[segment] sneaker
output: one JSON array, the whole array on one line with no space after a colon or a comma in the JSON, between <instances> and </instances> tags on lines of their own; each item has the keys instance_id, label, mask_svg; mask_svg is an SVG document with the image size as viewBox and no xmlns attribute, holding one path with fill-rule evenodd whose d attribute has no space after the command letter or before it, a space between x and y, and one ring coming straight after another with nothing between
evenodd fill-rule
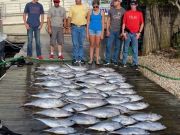
<instances>
[{"instance_id":1,"label":"sneaker","mask_svg":"<svg viewBox=\"0 0 180 135\"><path fill-rule=\"evenodd\" d=\"M114 66L118 66L118 62L113 62Z\"/></svg>"},{"instance_id":2,"label":"sneaker","mask_svg":"<svg viewBox=\"0 0 180 135\"><path fill-rule=\"evenodd\" d=\"M63 60L65 58L63 57L65 56L62 55L58 56L58 58L59 59Z\"/></svg>"},{"instance_id":3,"label":"sneaker","mask_svg":"<svg viewBox=\"0 0 180 135\"><path fill-rule=\"evenodd\" d=\"M81 65L82 64L85 64L85 61L84 60L80 60Z\"/></svg>"},{"instance_id":4,"label":"sneaker","mask_svg":"<svg viewBox=\"0 0 180 135\"><path fill-rule=\"evenodd\" d=\"M133 69L138 70L139 70L139 69L138 65L134 65L133 68Z\"/></svg>"},{"instance_id":5,"label":"sneaker","mask_svg":"<svg viewBox=\"0 0 180 135\"><path fill-rule=\"evenodd\" d=\"M44 58L41 56L37 56L38 61L39 60L43 60Z\"/></svg>"},{"instance_id":6,"label":"sneaker","mask_svg":"<svg viewBox=\"0 0 180 135\"><path fill-rule=\"evenodd\" d=\"M54 55L52 54L50 54L49 57L49 59L54 59Z\"/></svg>"},{"instance_id":7,"label":"sneaker","mask_svg":"<svg viewBox=\"0 0 180 135\"><path fill-rule=\"evenodd\" d=\"M123 68L127 67L127 65L125 64L121 64L120 67Z\"/></svg>"},{"instance_id":8,"label":"sneaker","mask_svg":"<svg viewBox=\"0 0 180 135\"><path fill-rule=\"evenodd\" d=\"M109 62L105 62L104 65L106 66L111 64Z\"/></svg>"},{"instance_id":9,"label":"sneaker","mask_svg":"<svg viewBox=\"0 0 180 135\"><path fill-rule=\"evenodd\" d=\"M74 58L72 61L72 65L76 65L78 62L78 60L77 62Z\"/></svg>"}]
</instances>

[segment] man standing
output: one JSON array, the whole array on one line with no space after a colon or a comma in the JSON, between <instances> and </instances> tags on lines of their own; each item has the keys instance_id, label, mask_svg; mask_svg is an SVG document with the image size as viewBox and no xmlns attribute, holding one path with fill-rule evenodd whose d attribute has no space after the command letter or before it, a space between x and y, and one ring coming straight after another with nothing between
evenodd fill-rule
<instances>
[{"instance_id":1,"label":"man standing","mask_svg":"<svg viewBox=\"0 0 180 135\"><path fill-rule=\"evenodd\" d=\"M53 0L54 4L54 6L49 9L48 14L47 22L48 26L48 32L50 35L50 54L49 58L52 59L54 59L54 47L56 44L56 40L58 44L58 58L60 59L64 59L63 55L62 54L62 46L64 43L63 25L64 24L65 26L66 18L66 13L65 8L62 7L58 4L60 4L60 0Z\"/></svg>"},{"instance_id":2,"label":"man standing","mask_svg":"<svg viewBox=\"0 0 180 135\"><path fill-rule=\"evenodd\" d=\"M43 6L37 1L39 0L32 0L32 2L27 3L24 10L23 19L25 26L27 30L28 41L27 50L27 55L28 57L32 57L32 49L33 33L34 33L36 43L36 47L37 59L43 59L42 55L41 57L41 53L40 36L40 31L43 25L44 21L44 11ZM41 17L41 23L40 20L40 15ZM27 17L28 14L28 19Z\"/></svg>"},{"instance_id":3,"label":"man standing","mask_svg":"<svg viewBox=\"0 0 180 135\"><path fill-rule=\"evenodd\" d=\"M111 56L112 44L114 45L114 50L112 54L112 61L115 66L118 66L118 62L119 54L121 46L121 41L119 36L120 34L122 23L122 18L125 12L125 10L121 5L122 0L113 0L113 7L110 9L107 21L107 29L106 27L107 32L106 34L108 37L107 45L106 46L106 50L105 54L106 58L105 60L106 60L104 65L109 65L111 60Z\"/></svg>"},{"instance_id":4,"label":"man standing","mask_svg":"<svg viewBox=\"0 0 180 135\"><path fill-rule=\"evenodd\" d=\"M84 55L83 44L86 36L86 32L85 30L87 22L86 18L87 16L88 11L88 7L87 6L82 4L81 0L75 0L76 4L70 8L69 15L68 23L70 27L70 22L71 24L71 31L73 47L73 51L72 55L73 57L72 64L75 65L79 62L82 64L86 63L85 62L84 59Z\"/></svg>"},{"instance_id":5,"label":"man standing","mask_svg":"<svg viewBox=\"0 0 180 135\"><path fill-rule=\"evenodd\" d=\"M138 11L137 10L138 3L137 0L131 0L130 3L130 5L131 9L124 14L122 30L122 34L125 39L125 43L123 51L123 59L122 61L123 67L126 67L126 65L128 54L128 50L130 42L132 43L133 60L132 67L137 70L138 70L138 39L139 39L144 26L144 21L142 12Z\"/></svg>"}]
</instances>

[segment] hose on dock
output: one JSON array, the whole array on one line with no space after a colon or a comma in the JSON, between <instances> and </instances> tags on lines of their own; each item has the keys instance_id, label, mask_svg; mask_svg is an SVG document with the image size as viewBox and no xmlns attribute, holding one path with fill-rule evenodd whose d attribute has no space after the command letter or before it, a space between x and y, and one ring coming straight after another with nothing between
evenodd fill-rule
<instances>
[{"instance_id":1,"label":"hose on dock","mask_svg":"<svg viewBox=\"0 0 180 135\"><path fill-rule=\"evenodd\" d=\"M180 78L173 77L166 75L162 73L160 73L152 69L147 66L141 65L139 65L140 67L145 69L161 77L172 80L180 80ZM68 63L72 61L73 60L62 60L64 61L57 59L51 59L53 60L47 59L39 60L35 58L31 58L32 61L35 62L68 62ZM23 57L19 57L17 58L13 58L6 61L1 61L0 63L0 67L5 65L9 63L16 62L21 60L25 60L27 58Z\"/></svg>"}]
</instances>

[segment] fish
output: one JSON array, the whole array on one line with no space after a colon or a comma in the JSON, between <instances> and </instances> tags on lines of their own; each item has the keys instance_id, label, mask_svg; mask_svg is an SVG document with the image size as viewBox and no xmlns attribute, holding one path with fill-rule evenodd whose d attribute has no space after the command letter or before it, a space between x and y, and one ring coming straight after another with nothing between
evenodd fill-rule
<instances>
[{"instance_id":1,"label":"fish","mask_svg":"<svg viewBox=\"0 0 180 135\"><path fill-rule=\"evenodd\" d=\"M108 97L116 95L120 94L119 93L115 91L117 90L112 90L114 91L104 91L104 93L108 95Z\"/></svg>"},{"instance_id":2,"label":"fish","mask_svg":"<svg viewBox=\"0 0 180 135\"><path fill-rule=\"evenodd\" d=\"M131 102L127 103L124 103L120 105L127 108L130 110L131 110L135 111L144 109L148 107L150 105L148 103L140 102Z\"/></svg>"},{"instance_id":3,"label":"fish","mask_svg":"<svg viewBox=\"0 0 180 135\"><path fill-rule=\"evenodd\" d=\"M51 75L56 76L57 74L57 72L53 71L49 70L51 71L47 70L49 71L45 70L41 70L43 71L35 71L35 74L48 76Z\"/></svg>"},{"instance_id":4,"label":"fish","mask_svg":"<svg viewBox=\"0 0 180 135\"><path fill-rule=\"evenodd\" d=\"M84 82L90 84L88 83L93 84L99 85L97 84L102 84L106 83L106 80L105 79L97 78L91 78L84 80Z\"/></svg>"},{"instance_id":5,"label":"fish","mask_svg":"<svg viewBox=\"0 0 180 135\"><path fill-rule=\"evenodd\" d=\"M116 71L112 68L105 67L102 67L98 69L104 72L112 72Z\"/></svg>"},{"instance_id":6,"label":"fish","mask_svg":"<svg viewBox=\"0 0 180 135\"><path fill-rule=\"evenodd\" d=\"M100 93L100 91L94 88L85 88L81 90L82 92L87 93Z\"/></svg>"},{"instance_id":7,"label":"fish","mask_svg":"<svg viewBox=\"0 0 180 135\"><path fill-rule=\"evenodd\" d=\"M46 118L34 118L39 121L40 121L46 125L52 128L57 127L67 127L71 126L75 124L75 122L67 118L68 119L60 119Z\"/></svg>"},{"instance_id":8,"label":"fish","mask_svg":"<svg viewBox=\"0 0 180 135\"><path fill-rule=\"evenodd\" d=\"M136 124L129 126L130 127L134 127L146 130L151 131L158 131L166 129L166 127L160 123L159 122L155 122L145 121L144 122L140 122Z\"/></svg>"},{"instance_id":9,"label":"fish","mask_svg":"<svg viewBox=\"0 0 180 135\"><path fill-rule=\"evenodd\" d=\"M59 134L65 135L68 134L66 135L72 134L77 132L74 128L70 127L56 127L49 129L43 131L50 133Z\"/></svg>"},{"instance_id":10,"label":"fish","mask_svg":"<svg viewBox=\"0 0 180 135\"><path fill-rule=\"evenodd\" d=\"M131 115L131 117L139 121L156 121L161 119L162 117L163 116L153 113L137 113L139 114L135 114Z\"/></svg>"},{"instance_id":11,"label":"fish","mask_svg":"<svg viewBox=\"0 0 180 135\"><path fill-rule=\"evenodd\" d=\"M54 87L61 86L63 84L59 81L43 81L45 82L35 83L35 85L38 85L48 87Z\"/></svg>"},{"instance_id":12,"label":"fish","mask_svg":"<svg viewBox=\"0 0 180 135\"><path fill-rule=\"evenodd\" d=\"M57 118L68 117L72 115L72 113L62 109L57 108L53 108L51 109L46 109L35 113L35 114L42 115L46 116L51 117Z\"/></svg>"},{"instance_id":13,"label":"fish","mask_svg":"<svg viewBox=\"0 0 180 135\"><path fill-rule=\"evenodd\" d=\"M126 97L114 97L112 96L106 99L106 100L109 104L116 105L117 105L131 101L130 100L130 99Z\"/></svg>"},{"instance_id":14,"label":"fish","mask_svg":"<svg viewBox=\"0 0 180 135\"><path fill-rule=\"evenodd\" d=\"M34 79L39 81L43 80L41 81L47 81L56 80L54 81L59 80L64 79L62 77L58 76L41 76L43 77L38 77Z\"/></svg>"},{"instance_id":15,"label":"fish","mask_svg":"<svg viewBox=\"0 0 180 135\"><path fill-rule=\"evenodd\" d=\"M85 93L81 95L80 98L86 98L95 99L93 98L98 99L104 99L105 97L100 94L96 93Z\"/></svg>"},{"instance_id":16,"label":"fish","mask_svg":"<svg viewBox=\"0 0 180 135\"><path fill-rule=\"evenodd\" d=\"M120 84L120 88L124 89L122 88L126 89L135 87L127 83L120 83L119 86Z\"/></svg>"},{"instance_id":17,"label":"fish","mask_svg":"<svg viewBox=\"0 0 180 135\"><path fill-rule=\"evenodd\" d=\"M101 76L106 77L111 76L115 76L120 75L118 73L114 72L107 72L99 74Z\"/></svg>"},{"instance_id":18,"label":"fish","mask_svg":"<svg viewBox=\"0 0 180 135\"><path fill-rule=\"evenodd\" d=\"M55 92L57 93L54 92L52 93L53 92L50 92L46 93L42 93L30 95L33 97L42 98L56 98L57 99L62 97L62 94L60 93Z\"/></svg>"},{"instance_id":19,"label":"fish","mask_svg":"<svg viewBox=\"0 0 180 135\"><path fill-rule=\"evenodd\" d=\"M114 134L127 135L147 135L151 134L147 131L139 128L129 127L125 127L127 128L123 128L112 132L110 132Z\"/></svg>"},{"instance_id":20,"label":"fish","mask_svg":"<svg viewBox=\"0 0 180 135\"><path fill-rule=\"evenodd\" d=\"M134 102L139 101L143 99L144 99L144 97L137 95L123 94L125 95L121 95L128 98L130 98L130 102Z\"/></svg>"},{"instance_id":21,"label":"fish","mask_svg":"<svg viewBox=\"0 0 180 135\"><path fill-rule=\"evenodd\" d=\"M118 110L122 113L120 114L129 113L131 112L131 111L125 107L124 107L120 105L108 105L105 107L115 108L116 109L120 109Z\"/></svg>"},{"instance_id":22,"label":"fish","mask_svg":"<svg viewBox=\"0 0 180 135\"><path fill-rule=\"evenodd\" d=\"M66 93L63 93L67 96L73 96L71 97L76 96L80 96L84 93L81 91L76 90L72 90Z\"/></svg>"},{"instance_id":23,"label":"fish","mask_svg":"<svg viewBox=\"0 0 180 135\"><path fill-rule=\"evenodd\" d=\"M98 122L100 122L100 120L93 116L88 115L84 114L75 114L77 115L72 115L74 116L70 117L70 120L73 120L76 124L83 125L90 125L94 124Z\"/></svg>"},{"instance_id":24,"label":"fish","mask_svg":"<svg viewBox=\"0 0 180 135\"><path fill-rule=\"evenodd\" d=\"M99 118L110 118L115 116L120 115L120 111L118 109L107 107L99 107L101 108L96 108L85 111L80 112L80 113L85 114L91 115L96 117Z\"/></svg>"},{"instance_id":25,"label":"fish","mask_svg":"<svg viewBox=\"0 0 180 135\"><path fill-rule=\"evenodd\" d=\"M137 92L132 89L117 89L116 92L118 92L120 94L137 94L135 93Z\"/></svg>"},{"instance_id":26,"label":"fish","mask_svg":"<svg viewBox=\"0 0 180 135\"><path fill-rule=\"evenodd\" d=\"M74 73L76 78L81 77L87 75L87 72L72 72Z\"/></svg>"},{"instance_id":27,"label":"fish","mask_svg":"<svg viewBox=\"0 0 180 135\"><path fill-rule=\"evenodd\" d=\"M72 103L66 105L61 109L71 112L76 112L83 111L88 109L88 107L82 104Z\"/></svg>"},{"instance_id":28,"label":"fish","mask_svg":"<svg viewBox=\"0 0 180 135\"><path fill-rule=\"evenodd\" d=\"M91 74L95 74L98 75L104 72L105 71L103 71L99 69L95 69L91 70L88 70L87 73Z\"/></svg>"},{"instance_id":29,"label":"fish","mask_svg":"<svg viewBox=\"0 0 180 135\"><path fill-rule=\"evenodd\" d=\"M65 103L59 99L54 99L50 98L48 99L38 99L29 103L24 104L24 106L33 106L43 108L54 108L61 107L65 105Z\"/></svg>"},{"instance_id":30,"label":"fish","mask_svg":"<svg viewBox=\"0 0 180 135\"><path fill-rule=\"evenodd\" d=\"M60 66L56 65L43 65L39 67L36 68L39 70L56 70L60 68Z\"/></svg>"},{"instance_id":31,"label":"fish","mask_svg":"<svg viewBox=\"0 0 180 135\"><path fill-rule=\"evenodd\" d=\"M113 78L107 81L112 84L117 84L117 85L121 83L123 83L127 80L125 79Z\"/></svg>"},{"instance_id":32,"label":"fish","mask_svg":"<svg viewBox=\"0 0 180 135\"><path fill-rule=\"evenodd\" d=\"M71 73L62 73L64 74L60 74L58 75L66 79L70 79L75 77L75 74Z\"/></svg>"},{"instance_id":33,"label":"fish","mask_svg":"<svg viewBox=\"0 0 180 135\"><path fill-rule=\"evenodd\" d=\"M100 84L102 85L97 85L96 88L97 89L101 91L110 91L114 90L118 88L118 86L113 84Z\"/></svg>"},{"instance_id":34,"label":"fish","mask_svg":"<svg viewBox=\"0 0 180 135\"><path fill-rule=\"evenodd\" d=\"M80 86L77 85L72 83L71 85L64 85L66 84L62 85L62 87L72 89L76 89L80 87Z\"/></svg>"},{"instance_id":35,"label":"fish","mask_svg":"<svg viewBox=\"0 0 180 135\"><path fill-rule=\"evenodd\" d=\"M108 131L111 132L115 130L119 129L124 126L122 125L118 122L110 121L103 121L101 122L100 122L92 126L88 127L88 129L100 131L105 131L103 132L107 131L106 132Z\"/></svg>"},{"instance_id":36,"label":"fish","mask_svg":"<svg viewBox=\"0 0 180 135\"><path fill-rule=\"evenodd\" d=\"M98 78L100 76L96 75L92 74L94 75L88 75L75 78L76 81L81 81L82 82L87 79L94 78Z\"/></svg>"},{"instance_id":37,"label":"fish","mask_svg":"<svg viewBox=\"0 0 180 135\"><path fill-rule=\"evenodd\" d=\"M68 68L60 67L62 68L57 69L56 71L61 74L73 73L72 72L74 71Z\"/></svg>"},{"instance_id":38,"label":"fish","mask_svg":"<svg viewBox=\"0 0 180 135\"><path fill-rule=\"evenodd\" d=\"M122 80L120 79L125 80L126 78L119 74L115 74L117 75L107 76L100 76L100 78L105 78L103 79L110 80L118 79Z\"/></svg>"},{"instance_id":39,"label":"fish","mask_svg":"<svg viewBox=\"0 0 180 135\"><path fill-rule=\"evenodd\" d=\"M59 87L48 87L50 88L45 88L43 89L49 90L55 92L61 93L65 93L71 90L67 89L69 88Z\"/></svg>"},{"instance_id":40,"label":"fish","mask_svg":"<svg viewBox=\"0 0 180 135\"><path fill-rule=\"evenodd\" d=\"M112 121L114 121L118 122L125 126L133 124L137 122L136 120L131 117L123 115L119 115L119 116L114 117L113 116Z\"/></svg>"},{"instance_id":41,"label":"fish","mask_svg":"<svg viewBox=\"0 0 180 135\"><path fill-rule=\"evenodd\" d=\"M80 104L82 104L88 107L89 108L94 108L102 106L107 104L108 102L104 100L100 99L94 99L96 98L93 99L84 98L80 99L74 100L73 99L69 101Z\"/></svg>"},{"instance_id":42,"label":"fish","mask_svg":"<svg viewBox=\"0 0 180 135\"><path fill-rule=\"evenodd\" d=\"M73 70L81 72L79 71L85 71L89 70L85 67L81 66L72 66L68 64L66 64L67 66L68 67Z\"/></svg>"}]
</instances>

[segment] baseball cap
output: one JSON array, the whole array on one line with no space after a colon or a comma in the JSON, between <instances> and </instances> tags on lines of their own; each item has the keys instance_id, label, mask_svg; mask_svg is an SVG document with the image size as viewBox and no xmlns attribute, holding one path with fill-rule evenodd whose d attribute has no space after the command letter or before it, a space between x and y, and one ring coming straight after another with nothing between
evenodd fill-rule
<instances>
[{"instance_id":1,"label":"baseball cap","mask_svg":"<svg viewBox=\"0 0 180 135\"><path fill-rule=\"evenodd\" d=\"M136 0L131 0L130 3L132 5L137 5L138 3L138 1Z\"/></svg>"},{"instance_id":2,"label":"baseball cap","mask_svg":"<svg viewBox=\"0 0 180 135\"><path fill-rule=\"evenodd\" d=\"M60 0L53 0L54 3L60 3Z\"/></svg>"}]
</instances>

